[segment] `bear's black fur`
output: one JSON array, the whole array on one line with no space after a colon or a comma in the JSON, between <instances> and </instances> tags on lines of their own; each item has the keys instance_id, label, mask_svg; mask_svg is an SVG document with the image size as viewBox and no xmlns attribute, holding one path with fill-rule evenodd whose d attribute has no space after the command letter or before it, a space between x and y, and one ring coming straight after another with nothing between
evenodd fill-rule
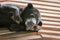
<instances>
[{"instance_id":1,"label":"bear's black fur","mask_svg":"<svg viewBox=\"0 0 60 40\"><path fill-rule=\"evenodd\" d=\"M17 31L20 31L24 29L24 27L22 27L22 23L16 23L15 19L17 20L19 20L19 19L16 19L16 18L14 19L13 21L12 16L19 16L17 17L18 18L20 15L15 15L15 13L19 11L19 14L22 12L22 9L19 8L17 5L16 6L12 4L5 4L3 5L1 4L1 6L0 6L0 28L8 28L10 31L16 31L17 32ZM17 7L19 10L17 10ZM12 8L11 6L13 6ZM14 7L16 7L16 9ZM5 6L4 5L5 5ZM18 13L17 14L18 14ZM20 27L21 26L21 27Z\"/></svg>"},{"instance_id":2,"label":"bear's black fur","mask_svg":"<svg viewBox=\"0 0 60 40\"><path fill-rule=\"evenodd\" d=\"M9 26L12 22L12 19L10 18L12 15L13 14L8 12L10 11L12 10L13 11L13 9L6 7L0 7L0 27L5 27ZM10 9L11 9L11 10L10 10Z\"/></svg>"}]
</instances>

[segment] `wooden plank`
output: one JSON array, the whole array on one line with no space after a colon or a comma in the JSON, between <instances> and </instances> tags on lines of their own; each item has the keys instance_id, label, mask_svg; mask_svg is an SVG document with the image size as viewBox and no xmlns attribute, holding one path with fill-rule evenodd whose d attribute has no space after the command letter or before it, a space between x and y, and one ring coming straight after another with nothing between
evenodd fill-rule
<instances>
[{"instance_id":1,"label":"wooden plank","mask_svg":"<svg viewBox=\"0 0 60 40\"><path fill-rule=\"evenodd\" d=\"M40 9L40 10L47 10L47 11L56 11L56 12L60 12L60 10L59 10L55 8L55 9L53 9L54 7L50 7L50 8L41 8L42 7L38 8L38 7L35 8ZM44 7L44 6L43 6ZM51 9L50 9L51 8ZM55 9L56 9L56 10Z\"/></svg>"},{"instance_id":2,"label":"wooden plank","mask_svg":"<svg viewBox=\"0 0 60 40\"><path fill-rule=\"evenodd\" d=\"M44 20L47 21L45 20L50 21L60 22L60 19L53 18L45 17L41 17L41 18L44 22Z\"/></svg>"},{"instance_id":3,"label":"wooden plank","mask_svg":"<svg viewBox=\"0 0 60 40\"><path fill-rule=\"evenodd\" d=\"M60 31L60 28L52 28L46 27L42 27L42 29L47 30L58 31Z\"/></svg>"},{"instance_id":4,"label":"wooden plank","mask_svg":"<svg viewBox=\"0 0 60 40\"><path fill-rule=\"evenodd\" d=\"M52 16L56 17L60 17L60 13L59 15L57 14L53 14L47 13L49 14L45 13L41 13L41 15Z\"/></svg>"},{"instance_id":5,"label":"wooden plank","mask_svg":"<svg viewBox=\"0 0 60 40\"><path fill-rule=\"evenodd\" d=\"M60 34L53 33L45 32L40 32L37 34L45 34L49 35L60 36Z\"/></svg>"},{"instance_id":6,"label":"wooden plank","mask_svg":"<svg viewBox=\"0 0 60 40\"><path fill-rule=\"evenodd\" d=\"M57 0L56 1L50 0L52 1L48 0L33 0L35 1L46 2L58 4L60 4L60 2Z\"/></svg>"},{"instance_id":7,"label":"wooden plank","mask_svg":"<svg viewBox=\"0 0 60 40\"><path fill-rule=\"evenodd\" d=\"M60 40L60 39L52 38L46 38L46 37L41 40ZM38 38L38 40L39 40L39 39Z\"/></svg>"},{"instance_id":8,"label":"wooden plank","mask_svg":"<svg viewBox=\"0 0 60 40\"><path fill-rule=\"evenodd\" d=\"M59 31L55 31L47 30L40 30L37 32L42 32L53 33L60 34L60 32Z\"/></svg>"},{"instance_id":9,"label":"wooden plank","mask_svg":"<svg viewBox=\"0 0 60 40\"><path fill-rule=\"evenodd\" d=\"M16 33L8 34L2 35L1 34L0 39L5 38L9 38L10 39L11 38L22 37L33 35L37 35L37 33L35 32L20 32Z\"/></svg>"},{"instance_id":10,"label":"wooden plank","mask_svg":"<svg viewBox=\"0 0 60 40\"><path fill-rule=\"evenodd\" d=\"M60 12L50 11L46 10L48 11L44 10L38 9L39 11L44 12L56 13L58 13L59 15Z\"/></svg>"},{"instance_id":11,"label":"wooden plank","mask_svg":"<svg viewBox=\"0 0 60 40\"><path fill-rule=\"evenodd\" d=\"M9 30L0 30L0 33L9 32Z\"/></svg>"},{"instance_id":12,"label":"wooden plank","mask_svg":"<svg viewBox=\"0 0 60 40\"><path fill-rule=\"evenodd\" d=\"M46 21L42 21L43 23L52 24L56 25L60 25L60 23L58 22L54 22Z\"/></svg>"},{"instance_id":13,"label":"wooden plank","mask_svg":"<svg viewBox=\"0 0 60 40\"><path fill-rule=\"evenodd\" d=\"M42 21L46 21L55 22L60 22L60 19L59 21L55 20L54 20L42 19Z\"/></svg>"},{"instance_id":14,"label":"wooden plank","mask_svg":"<svg viewBox=\"0 0 60 40\"><path fill-rule=\"evenodd\" d=\"M7 29L0 29L0 37L11 35L15 34L13 35L18 34L22 34L20 35L25 34L23 35L27 34L25 35L30 34L32 35L35 34L37 35L37 32L34 32L26 31L14 32L10 31Z\"/></svg>"},{"instance_id":15,"label":"wooden plank","mask_svg":"<svg viewBox=\"0 0 60 40\"><path fill-rule=\"evenodd\" d=\"M52 16L42 15L42 17L53 18L60 19L60 17L56 17Z\"/></svg>"},{"instance_id":16,"label":"wooden plank","mask_svg":"<svg viewBox=\"0 0 60 40\"><path fill-rule=\"evenodd\" d=\"M55 24L51 24L43 23L43 25L47 25L56 26L60 26L60 25Z\"/></svg>"},{"instance_id":17,"label":"wooden plank","mask_svg":"<svg viewBox=\"0 0 60 40\"><path fill-rule=\"evenodd\" d=\"M0 2L3 2L8 0L0 0Z\"/></svg>"},{"instance_id":18,"label":"wooden plank","mask_svg":"<svg viewBox=\"0 0 60 40\"><path fill-rule=\"evenodd\" d=\"M56 26L50 25L42 25L42 27L52 28L56 28L59 29L60 27L60 26Z\"/></svg>"},{"instance_id":19,"label":"wooden plank","mask_svg":"<svg viewBox=\"0 0 60 40\"><path fill-rule=\"evenodd\" d=\"M41 35L45 38L49 38L60 39L60 36L53 35L43 34Z\"/></svg>"},{"instance_id":20,"label":"wooden plank","mask_svg":"<svg viewBox=\"0 0 60 40\"><path fill-rule=\"evenodd\" d=\"M41 13L52 14L60 15L59 13L48 12L44 12L40 11Z\"/></svg>"}]
</instances>

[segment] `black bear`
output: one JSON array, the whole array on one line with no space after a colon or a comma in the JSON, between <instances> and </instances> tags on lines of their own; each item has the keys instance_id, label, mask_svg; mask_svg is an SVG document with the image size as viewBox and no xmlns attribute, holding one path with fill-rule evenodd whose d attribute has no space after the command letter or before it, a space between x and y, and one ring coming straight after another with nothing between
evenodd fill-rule
<instances>
[{"instance_id":1,"label":"black bear","mask_svg":"<svg viewBox=\"0 0 60 40\"><path fill-rule=\"evenodd\" d=\"M42 22L40 13L36 8L35 9L31 3L28 3L27 7L22 11L21 16L23 20L23 24L25 24L26 30L31 31L38 31L42 25Z\"/></svg>"},{"instance_id":2,"label":"black bear","mask_svg":"<svg viewBox=\"0 0 60 40\"><path fill-rule=\"evenodd\" d=\"M42 26L41 16L38 10L36 8L35 9L31 3L28 3L27 7L26 7L23 9L22 9L16 5L10 4L1 4L0 7L0 27L6 27L11 31L19 32L20 31L28 31L29 30L33 31L37 31L41 28L39 27Z\"/></svg>"}]
</instances>

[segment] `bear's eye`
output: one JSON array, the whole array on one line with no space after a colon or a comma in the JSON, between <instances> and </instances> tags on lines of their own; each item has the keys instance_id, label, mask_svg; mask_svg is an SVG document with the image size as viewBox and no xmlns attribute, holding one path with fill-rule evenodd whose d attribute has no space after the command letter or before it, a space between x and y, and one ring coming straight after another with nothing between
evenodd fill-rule
<instances>
[{"instance_id":1,"label":"bear's eye","mask_svg":"<svg viewBox=\"0 0 60 40\"><path fill-rule=\"evenodd\" d=\"M33 14L29 15L32 17L35 17L35 15Z\"/></svg>"}]
</instances>

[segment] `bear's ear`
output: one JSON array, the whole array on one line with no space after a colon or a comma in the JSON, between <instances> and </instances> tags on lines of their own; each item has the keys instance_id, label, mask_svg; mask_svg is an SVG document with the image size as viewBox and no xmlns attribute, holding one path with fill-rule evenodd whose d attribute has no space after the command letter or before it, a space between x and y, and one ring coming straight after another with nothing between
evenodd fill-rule
<instances>
[{"instance_id":1,"label":"bear's ear","mask_svg":"<svg viewBox=\"0 0 60 40\"><path fill-rule=\"evenodd\" d=\"M27 7L29 8L33 8L33 5L30 3L28 3Z\"/></svg>"}]
</instances>

